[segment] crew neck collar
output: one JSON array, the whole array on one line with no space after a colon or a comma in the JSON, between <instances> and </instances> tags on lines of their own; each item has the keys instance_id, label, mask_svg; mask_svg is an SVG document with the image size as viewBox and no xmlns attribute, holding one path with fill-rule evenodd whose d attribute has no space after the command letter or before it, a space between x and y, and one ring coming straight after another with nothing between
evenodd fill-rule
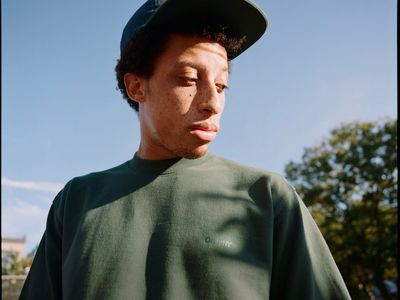
<instances>
[{"instance_id":1,"label":"crew neck collar","mask_svg":"<svg viewBox=\"0 0 400 300\"><path fill-rule=\"evenodd\" d=\"M177 171L189 168L195 166L200 165L209 160L213 155L213 154L207 152L204 156L194 159L190 159L179 157L169 159L161 160L150 160L139 158L135 153L134 157L130 161L130 166L134 168L143 172L156 172L162 174L166 174L173 173Z\"/></svg>"}]
</instances>

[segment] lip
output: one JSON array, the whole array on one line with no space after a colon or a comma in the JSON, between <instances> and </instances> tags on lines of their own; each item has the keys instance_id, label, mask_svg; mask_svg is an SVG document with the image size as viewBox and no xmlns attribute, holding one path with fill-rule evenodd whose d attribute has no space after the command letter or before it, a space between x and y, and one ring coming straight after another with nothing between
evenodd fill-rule
<instances>
[{"instance_id":1,"label":"lip","mask_svg":"<svg viewBox=\"0 0 400 300\"><path fill-rule=\"evenodd\" d=\"M218 132L218 128L216 125L207 123L200 123L202 124L197 124L190 127L190 134L191 134L201 140L211 142L209 141L213 141L216 137Z\"/></svg>"}]
</instances>

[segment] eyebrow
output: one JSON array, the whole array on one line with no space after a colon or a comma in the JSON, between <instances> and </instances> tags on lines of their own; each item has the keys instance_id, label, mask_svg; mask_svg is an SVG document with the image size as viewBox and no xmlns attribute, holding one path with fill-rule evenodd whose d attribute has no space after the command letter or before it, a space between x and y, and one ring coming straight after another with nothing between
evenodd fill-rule
<instances>
[{"instance_id":1,"label":"eyebrow","mask_svg":"<svg viewBox=\"0 0 400 300\"><path fill-rule=\"evenodd\" d=\"M180 61L176 63L176 67L190 67L194 69L204 69L204 67L203 66L192 61L183 60L185 61ZM229 60L228 62L228 67L222 69L223 72L228 72L229 75L231 72L231 65Z\"/></svg>"}]
</instances>

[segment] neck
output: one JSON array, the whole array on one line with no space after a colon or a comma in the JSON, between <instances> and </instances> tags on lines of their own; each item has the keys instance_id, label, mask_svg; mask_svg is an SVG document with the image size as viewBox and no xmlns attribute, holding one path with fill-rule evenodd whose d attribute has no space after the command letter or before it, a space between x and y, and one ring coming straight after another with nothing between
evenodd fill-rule
<instances>
[{"instance_id":1,"label":"neck","mask_svg":"<svg viewBox=\"0 0 400 300\"><path fill-rule=\"evenodd\" d=\"M176 158L179 156L167 150L161 151L160 152L160 148L154 149L155 147L149 147L149 145L146 146L143 142L142 140L141 142L138 149L136 153L136 156L142 159L147 160L164 160L169 159Z\"/></svg>"}]
</instances>

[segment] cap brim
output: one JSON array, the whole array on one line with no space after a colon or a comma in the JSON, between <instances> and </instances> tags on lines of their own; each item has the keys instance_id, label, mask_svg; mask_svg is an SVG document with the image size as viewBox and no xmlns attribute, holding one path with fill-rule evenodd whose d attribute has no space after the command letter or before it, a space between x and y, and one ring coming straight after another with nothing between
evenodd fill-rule
<instances>
[{"instance_id":1,"label":"cap brim","mask_svg":"<svg viewBox=\"0 0 400 300\"><path fill-rule=\"evenodd\" d=\"M146 26L160 25L171 22L171 20L178 19L188 15L192 16L201 13L211 13L209 14L220 16L231 25L231 29L234 34L238 36L246 36L246 39L240 50L236 53L232 59L236 57L247 49L257 41L264 33L267 27L267 20L265 15L260 9L250 2L246 0L169 0L162 4L146 24Z\"/></svg>"}]
</instances>

